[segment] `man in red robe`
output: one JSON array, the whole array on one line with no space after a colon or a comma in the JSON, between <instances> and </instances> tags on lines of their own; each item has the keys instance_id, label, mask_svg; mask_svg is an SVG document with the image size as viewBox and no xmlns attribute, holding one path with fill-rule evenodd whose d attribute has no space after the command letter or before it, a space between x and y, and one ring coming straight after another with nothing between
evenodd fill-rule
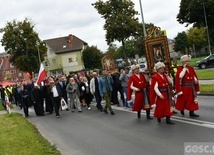
<instances>
[{"instance_id":1,"label":"man in red robe","mask_svg":"<svg viewBox=\"0 0 214 155\"><path fill-rule=\"evenodd\" d=\"M177 100L175 106L176 109L180 111L182 115L185 115L184 112L185 109L190 111L189 112L190 117L199 117L199 115L195 114L194 111L199 109L197 95L198 94L200 93L198 79L193 67L189 65L191 58L192 57L188 55L184 55L181 57L181 61L183 65L184 66L179 66L177 69L175 85L177 96Z\"/></svg>"},{"instance_id":2,"label":"man in red robe","mask_svg":"<svg viewBox=\"0 0 214 155\"><path fill-rule=\"evenodd\" d=\"M172 98L170 90L169 84L173 82L173 81L169 76L164 73L165 71L165 67L164 63L160 62L159 62L155 64L155 68L157 72L153 75L152 76L150 90L150 98L151 104L155 104L156 105L154 113L154 117L158 119L157 120L160 124L161 122L161 118L166 117L166 123L169 124L174 125L174 123L170 120L170 116L174 115L173 114L173 105Z\"/></svg>"},{"instance_id":3,"label":"man in red robe","mask_svg":"<svg viewBox=\"0 0 214 155\"><path fill-rule=\"evenodd\" d=\"M133 98L131 98L133 92L135 93L135 97L134 104L132 108L132 111L137 111L137 114L138 118L141 118L141 110L146 110L147 118L148 119L154 119L150 116L150 112L151 108L150 103L149 103L147 94L146 89L148 86L148 84L146 80L144 75L140 73L139 69L140 69L139 65L133 65L131 69L132 69L133 74L134 75L130 76L127 87L127 101L129 101Z\"/></svg>"}]
</instances>

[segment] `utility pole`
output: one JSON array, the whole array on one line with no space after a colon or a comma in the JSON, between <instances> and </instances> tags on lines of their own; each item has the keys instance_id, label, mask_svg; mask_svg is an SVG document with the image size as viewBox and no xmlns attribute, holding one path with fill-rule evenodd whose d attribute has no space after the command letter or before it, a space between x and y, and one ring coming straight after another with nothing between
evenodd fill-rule
<instances>
[{"instance_id":1,"label":"utility pole","mask_svg":"<svg viewBox=\"0 0 214 155\"><path fill-rule=\"evenodd\" d=\"M146 32L144 19L142 5L141 0L139 0L141 13L142 21L143 27L144 37L144 41L146 38L146 34L147 36Z\"/></svg>"},{"instance_id":2,"label":"utility pole","mask_svg":"<svg viewBox=\"0 0 214 155\"><path fill-rule=\"evenodd\" d=\"M203 8L205 21L207 36L208 44L208 48L210 55L212 54L211 49L210 41L208 28L207 21L206 12L204 2L204 0L203 1Z\"/></svg>"}]
</instances>

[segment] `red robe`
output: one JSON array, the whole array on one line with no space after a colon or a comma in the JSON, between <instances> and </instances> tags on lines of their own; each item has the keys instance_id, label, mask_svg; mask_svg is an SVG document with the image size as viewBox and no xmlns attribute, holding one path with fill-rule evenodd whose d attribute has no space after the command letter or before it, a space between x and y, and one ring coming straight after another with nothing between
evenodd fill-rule
<instances>
[{"instance_id":1,"label":"red robe","mask_svg":"<svg viewBox=\"0 0 214 155\"><path fill-rule=\"evenodd\" d=\"M132 111L139 111L143 109L144 110L148 110L150 109L150 105L149 108L145 108L144 94L142 90L144 89L142 88L147 88L148 86L148 84L146 80L144 75L143 74L139 74L139 78L136 74L133 74L129 79L129 81L127 87L127 101L129 101L133 98L131 98L133 91L131 88L131 84L132 85L142 91L135 91L135 97L134 104L132 108Z\"/></svg>"},{"instance_id":2,"label":"red robe","mask_svg":"<svg viewBox=\"0 0 214 155\"><path fill-rule=\"evenodd\" d=\"M199 83L195 84L195 82L194 78L198 79L193 67L189 66L188 67L188 71L186 71L184 76L181 80L179 77L180 74L183 69L183 66L179 66L177 69L177 72L175 82L176 93L178 94L177 100L175 106L176 109L180 111L182 111L185 109L192 111L198 110L199 108L198 104L195 102L196 96L193 94L200 91L199 88ZM182 85L182 83L193 83L193 87L187 86ZM180 93L184 92L183 93L183 94Z\"/></svg>"},{"instance_id":3,"label":"red robe","mask_svg":"<svg viewBox=\"0 0 214 155\"><path fill-rule=\"evenodd\" d=\"M152 77L150 89L150 98L151 104L156 104L156 105L154 113L154 117L159 118L168 117L166 116L171 116L173 115L173 111L172 113L171 108L169 96L167 91L161 91L164 90L169 89L169 83L165 74L163 74L163 79L159 73L155 73ZM156 93L154 89L156 83L158 84L158 88L161 93L164 97L164 99L161 99Z\"/></svg>"}]
</instances>

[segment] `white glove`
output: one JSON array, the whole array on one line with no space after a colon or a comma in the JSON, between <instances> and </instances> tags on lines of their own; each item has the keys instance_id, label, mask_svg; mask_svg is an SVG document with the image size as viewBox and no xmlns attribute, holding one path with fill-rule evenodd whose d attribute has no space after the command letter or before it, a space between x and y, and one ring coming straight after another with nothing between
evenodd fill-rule
<instances>
[{"instance_id":1,"label":"white glove","mask_svg":"<svg viewBox=\"0 0 214 155\"><path fill-rule=\"evenodd\" d=\"M81 87L82 91L86 90L85 89L84 86Z\"/></svg>"},{"instance_id":2,"label":"white glove","mask_svg":"<svg viewBox=\"0 0 214 155\"><path fill-rule=\"evenodd\" d=\"M150 108L155 108L156 106L156 104L154 104L150 106L152 107Z\"/></svg>"},{"instance_id":3,"label":"white glove","mask_svg":"<svg viewBox=\"0 0 214 155\"><path fill-rule=\"evenodd\" d=\"M134 101L130 100L126 102L129 104Z\"/></svg>"},{"instance_id":4,"label":"white glove","mask_svg":"<svg viewBox=\"0 0 214 155\"><path fill-rule=\"evenodd\" d=\"M140 91L140 89L136 88L133 89L136 91Z\"/></svg>"}]
</instances>

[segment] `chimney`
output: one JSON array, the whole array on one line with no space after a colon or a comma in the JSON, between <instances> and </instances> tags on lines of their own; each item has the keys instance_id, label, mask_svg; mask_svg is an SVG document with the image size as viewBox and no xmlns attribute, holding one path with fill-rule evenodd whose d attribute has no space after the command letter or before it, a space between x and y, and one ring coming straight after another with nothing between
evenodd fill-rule
<instances>
[{"instance_id":1,"label":"chimney","mask_svg":"<svg viewBox=\"0 0 214 155\"><path fill-rule=\"evenodd\" d=\"M74 36L70 34L68 37L68 45L67 45L69 49L72 45L73 37Z\"/></svg>"}]
</instances>

